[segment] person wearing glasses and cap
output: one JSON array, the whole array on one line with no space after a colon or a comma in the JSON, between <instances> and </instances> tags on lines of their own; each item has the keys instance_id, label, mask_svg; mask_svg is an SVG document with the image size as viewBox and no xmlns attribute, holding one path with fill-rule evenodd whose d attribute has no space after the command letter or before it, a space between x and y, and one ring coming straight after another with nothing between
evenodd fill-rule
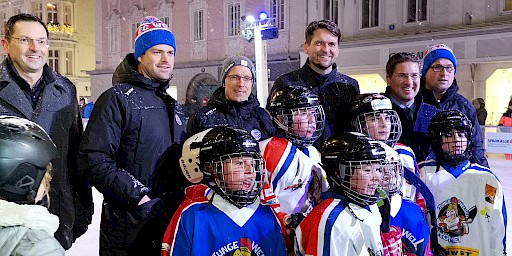
<instances>
[{"instance_id":1,"label":"person wearing glasses and cap","mask_svg":"<svg viewBox=\"0 0 512 256\"><path fill-rule=\"evenodd\" d=\"M455 77L457 69L457 60L452 50L444 44L435 44L427 49L424 55L422 73L422 77L420 81L420 92L426 102L436 107L440 110L458 110L468 117L473 125L473 141L474 143L472 153L470 158L470 162L475 163L489 167L485 154L482 133L478 121L475 108L470 100L458 93L459 87L457 84Z\"/></svg>"},{"instance_id":2,"label":"person wearing glasses and cap","mask_svg":"<svg viewBox=\"0 0 512 256\"><path fill-rule=\"evenodd\" d=\"M253 87L255 83L255 68L250 59L244 56L232 56L225 59L222 68L222 86L215 91L206 106L199 109L190 119L188 125L187 134L190 136L204 130L218 126L226 126L246 130L258 141L272 137L276 130L270 116L266 110L260 107L260 103L252 92Z\"/></svg>"},{"instance_id":3,"label":"person wearing glasses and cap","mask_svg":"<svg viewBox=\"0 0 512 256\"><path fill-rule=\"evenodd\" d=\"M48 134L56 145L59 156L52 160L54 173L49 193L43 204L48 206L51 213L59 217L60 225L54 235L64 249L70 248L74 240L85 232L91 220L93 211L92 202L92 192L89 188L85 188L78 182L73 182L73 171L78 167L75 160L82 131L82 123L77 98L76 87L71 81L57 73L47 64L49 51L49 33L45 24L37 17L30 14L22 13L9 18L5 25L5 34L2 42L3 50L8 56L0 65L0 114L24 118L34 122L41 126Z\"/></svg>"}]
</instances>

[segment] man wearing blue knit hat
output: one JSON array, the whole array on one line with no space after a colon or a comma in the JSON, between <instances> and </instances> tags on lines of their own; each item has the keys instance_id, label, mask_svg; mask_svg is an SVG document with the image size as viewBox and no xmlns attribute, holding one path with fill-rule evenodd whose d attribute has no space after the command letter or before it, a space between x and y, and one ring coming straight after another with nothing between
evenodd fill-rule
<instances>
[{"instance_id":1,"label":"man wearing blue knit hat","mask_svg":"<svg viewBox=\"0 0 512 256\"><path fill-rule=\"evenodd\" d=\"M462 95L458 93L459 88L456 81L455 76L457 69L457 61L455 56L450 48L444 44L436 44L429 47L425 53L423 62L422 75L420 82L420 91L426 103L436 106L439 110L446 110L455 109L461 111L469 118L473 125L473 140L474 142L472 154L470 161L476 163L489 167L484 150L482 133L477 118L475 109L471 102Z\"/></svg>"},{"instance_id":2,"label":"man wearing blue knit hat","mask_svg":"<svg viewBox=\"0 0 512 256\"><path fill-rule=\"evenodd\" d=\"M185 118L181 105L166 93L172 75L176 45L175 37L166 24L154 17L150 16L145 18L137 30L134 45L134 53L128 54L115 70L112 80L113 87L104 92L97 100L80 145L78 157L79 175L88 186L95 186L104 198L100 228L100 255L159 255L162 238L169 220L180 201L173 196L180 191L164 190L158 169L165 151L174 144L179 145L184 137L186 128ZM165 188L174 188L173 183ZM166 197L165 212L163 201Z\"/></svg>"}]
</instances>

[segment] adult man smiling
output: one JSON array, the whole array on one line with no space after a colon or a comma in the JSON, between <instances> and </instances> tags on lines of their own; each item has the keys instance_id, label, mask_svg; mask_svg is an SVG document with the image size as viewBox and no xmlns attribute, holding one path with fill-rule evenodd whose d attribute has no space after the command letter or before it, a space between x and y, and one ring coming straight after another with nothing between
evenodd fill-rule
<instances>
[{"instance_id":1,"label":"adult man smiling","mask_svg":"<svg viewBox=\"0 0 512 256\"><path fill-rule=\"evenodd\" d=\"M275 134L275 129L268 113L263 108L259 107L259 103L256 97L252 94L252 90L255 80L255 68L251 60L244 56L233 56L227 58L223 64L222 87L219 87L213 94L207 105L199 110L189 121L187 132L189 136L210 128L218 126L227 126L242 129L247 131L257 140L263 140L271 137Z\"/></svg>"}]
</instances>

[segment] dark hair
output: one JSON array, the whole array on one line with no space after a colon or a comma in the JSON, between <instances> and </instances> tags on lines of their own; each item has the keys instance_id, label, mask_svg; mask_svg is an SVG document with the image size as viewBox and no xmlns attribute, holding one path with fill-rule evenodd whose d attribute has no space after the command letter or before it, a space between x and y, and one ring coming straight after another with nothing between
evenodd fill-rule
<instances>
[{"instance_id":1,"label":"dark hair","mask_svg":"<svg viewBox=\"0 0 512 256\"><path fill-rule=\"evenodd\" d=\"M416 54L415 54L411 52L397 52L399 53L390 54L390 57L386 65L386 74L391 77L393 74L397 65L404 62L413 62L418 64L421 69L420 59L419 61L419 59Z\"/></svg>"},{"instance_id":2,"label":"dark hair","mask_svg":"<svg viewBox=\"0 0 512 256\"><path fill-rule=\"evenodd\" d=\"M306 29L305 34L306 44L310 44L312 40L314 32L318 29L325 29L329 30L332 34L338 38L338 43L342 42L341 41L341 32L337 24L329 20L322 20L318 21L314 21L310 23Z\"/></svg>"},{"instance_id":3,"label":"dark hair","mask_svg":"<svg viewBox=\"0 0 512 256\"><path fill-rule=\"evenodd\" d=\"M24 13L20 13L9 18L5 25L5 38L10 38L14 33L14 26L16 22L21 21L39 22L45 29L48 38L49 36L49 32L44 22L38 17L30 14Z\"/></svg>"}]
</instances>

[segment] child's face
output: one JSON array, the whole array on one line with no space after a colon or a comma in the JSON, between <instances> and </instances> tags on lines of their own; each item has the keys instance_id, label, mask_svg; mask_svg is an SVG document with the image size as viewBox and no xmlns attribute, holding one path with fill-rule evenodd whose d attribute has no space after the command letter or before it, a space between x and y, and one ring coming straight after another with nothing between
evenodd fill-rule
<instances>
[{"instance_id":1,"label":"child's face","mask_svg":"<svg viewBox=\"0 0 512 256\"><path fill-rule=\"evenodd\" d=\"M224 171L224 179L227 190L234 191L238 191L242 190L248 192L252 191L252 190L255 185L256 172L255 167L255 160L251 157L235 157L224 161L223 165Z\"/></svg>"},{"instance_id":2,"label":"child's face","mask_svg":"<svg viewBox=\"0 0 512 256\"><path fill-rule=\"evenodd\" d=\"M316 122L315 109L300 109L293 112L293 133L301 137L310 138L313 136L316 130Z\"/></svg>"},{"instance_id":3,"label":"child's face","mask_svg":"<svg viewBox=\"0 0 512 256\"><path fill-rule=\"evenodd\" d=\"M450 133L442 136L442 150L446 153L448 153L452 155L456 155L463 154L465 151L467 147L468 141L464 132L455 130L452 130Z\"/></svg>"},{"instance_id":4,"label":"child's face","mask_svg":"<svg viewBox=\"0 0 512 256\"><path fill-rule=\"evenodd\" d=\"M385 113L376 113L365 116L368 131L368 136L374 139L384 141L388 139L390 134L391 128L391 118L389 114Z\"/></svg>"},{"instance_id":5,"label":"child's face","mask_svg":"<svg viewBox=\"0 0 512 256\"><path fill-rule=\"evenodd\" d=\"M368 195L374 195L377 188L382 182L383 174L380 164L376 163L370 164L363 164L355 168L354 174L351 178L352 190L361 194Z\"/></svg>"}]
</instances>

